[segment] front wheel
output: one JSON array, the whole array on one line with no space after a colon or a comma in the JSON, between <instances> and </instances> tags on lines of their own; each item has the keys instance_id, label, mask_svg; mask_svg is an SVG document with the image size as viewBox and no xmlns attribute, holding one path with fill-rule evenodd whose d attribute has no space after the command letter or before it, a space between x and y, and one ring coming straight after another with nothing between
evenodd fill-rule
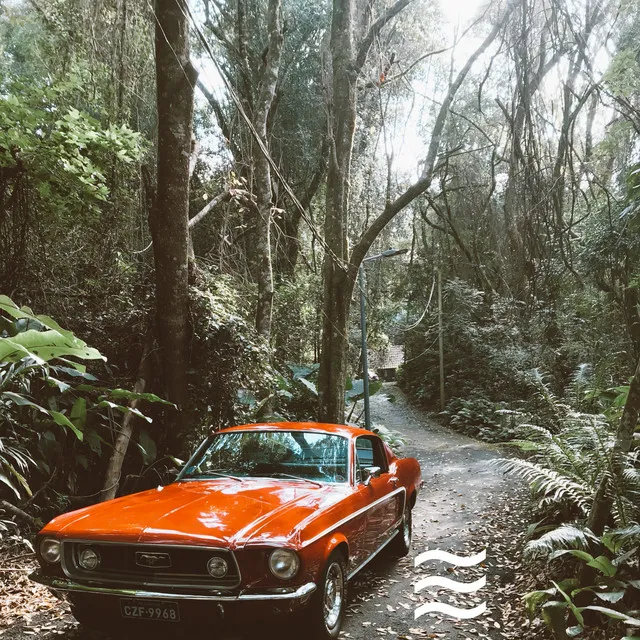
<instances>
[{"instance_id":1,"label":"front wheel","mask_svg":"<svg viewBox=\"0 0 640 640\"><path fill-rule=\"evenodd\" d=\"M104 616L101 618L95 610L80 599L80 602L76 601L75 596L71 600L71 613L78 623L89 630L99 630L104 627Z\"/></svg>"},{"instance_id":2,"label":"front wheel","mask_svg":"<svg viewBox=\"0 0 640 640\"><path fill-rule=\"evenodd\" d=\"M313 638L317 640L332 640L339 636L345 615L347 590L346 563L344 556L340 552L334 551L329 557L324 569L321 581L309 604L311 627L310 631Z\"/></svg>"}]
</instances>

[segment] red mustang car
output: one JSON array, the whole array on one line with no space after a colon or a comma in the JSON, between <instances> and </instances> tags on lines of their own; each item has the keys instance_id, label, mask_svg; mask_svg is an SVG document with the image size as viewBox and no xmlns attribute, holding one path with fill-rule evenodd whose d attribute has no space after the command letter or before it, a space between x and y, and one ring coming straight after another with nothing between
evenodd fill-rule
<instances>
[{"instance_id":1,"label":"red mustang car","mask_svg":"<svg viewBox=\"0 0 640 640\"><path fill-rule=\"evenodd\" d=\"M106 628L116 621L174 622L194 620L256 605L288 614L304 609L305 633L317 638L337 638L345 614L347 581L386 547L399 555L407 555L411 542L411 514L421 482L420 466L414 458L398 458L380 438L369 431L345 426L310 423L282 423L237 426L214 433L203 442L173 483L55 517L38 535L36 545L41 570L30 576L36 581L68 596L75 618L89 626Z\"/></svg>"}]
</instances>

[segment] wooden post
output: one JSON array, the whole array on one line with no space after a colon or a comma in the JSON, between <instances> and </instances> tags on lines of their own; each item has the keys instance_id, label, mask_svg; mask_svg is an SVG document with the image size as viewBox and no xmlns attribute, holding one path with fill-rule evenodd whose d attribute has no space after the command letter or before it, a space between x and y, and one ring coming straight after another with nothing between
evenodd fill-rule
<instances>
[{"instance_id":1,"label":"wooden post","mask_svg":"<svg viewBox=\"0 0 640 640\"><path fill-rule=\"evenodd\" d=\"M441 270L438 266L437 272L438 292L438 316L439 338L439 365L440 387L440 405L441 411L444 411L446 403L445 388L444 357L443 325L442 308L442 277Z\"/></svg>"}]
</instances>

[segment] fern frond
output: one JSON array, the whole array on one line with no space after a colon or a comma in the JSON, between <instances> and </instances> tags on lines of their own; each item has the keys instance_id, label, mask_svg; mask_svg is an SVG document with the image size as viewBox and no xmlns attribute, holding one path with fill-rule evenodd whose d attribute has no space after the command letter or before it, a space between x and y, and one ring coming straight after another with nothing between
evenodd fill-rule
<instances>
[{"instance_id":1,"label":"fern frond","mask_svg":"<svg viewBox=\"0 0 640 640\"><path fill-rule=\"evenodd\" d=\"M593 368L591 364L587 363L581 363L574 372L572 376L572 383L577 386L583 386L588 385L592 377L593 372Z\"/></svg>"},{"instance_id":2,"label":"fern frond","mask_svg":"<svg viewBox=\"0 0 640 640\"><path fill-rule=\"evenodd\" d=\"M528 371L527 380L536 391L536 397L546 405L543 412L545 425L534 424L535 418L522 412L518 420L518 431L520 438L514 443L526 453L527 460L503 460L497 462L504 472L517 475L528 482L532 491L539 499L539 508L550 508L569 505L584 516L588 514L594 496L603 479L607 479L608 496L613 499L612 514L617 527L640 520L640 449L624 457L615 449L616 431L605 415L584 413L559 401L552 391L540 370ZM582 365L574 377L575 386L586 383L590 374L589 365Z\"/></svg>"},{"instance_id":3,"label":"fern frond","mask_svg":"<svg viewBox=\"0 0 640 640\"><path fill-rule=\"evenodd\" d=\"M615 540L622 541L634 544L640 544L640 524L635 524L624 528L612 530L608 532L611 538Z\"/></svg>"},{"instance_id":4,"label":"fern frond","mask_svg":"<svg viewBox=\"0 0 640 640\"><path fill-rule=\"evenodd\" d=\"M591 544L598 544L598 538L586 527L582 528L575 525L564 524L546 533L539 538L531 541L525 546L524 553L526 557L547 556L556 550L567 549L588 549Z\"/></svg>"},{"instance_id":5,"label":"fern frond","mask_svg":"<svg viewBox=\"0 0 640 640\"><path fill-rule=\"evenodd\" d=\"M511 459L500 459L494 462L504 473L518 475L528 482L533 492L554 503L569 503L585 515L588 513L592 498L592 488L574 481L563 475L553 470L536 463L527 460Z\"/></svg>"},{"instance_id":6,"label":"fern frond","mask_svg":"<svg viewBox=\"0 0 640 640\"><path fill-rule=\"evenodd\" d=\"M625 481L631 486L640 488L640 470L631 464L623 469L622 476Z\"/></svg>"}]
</instances>

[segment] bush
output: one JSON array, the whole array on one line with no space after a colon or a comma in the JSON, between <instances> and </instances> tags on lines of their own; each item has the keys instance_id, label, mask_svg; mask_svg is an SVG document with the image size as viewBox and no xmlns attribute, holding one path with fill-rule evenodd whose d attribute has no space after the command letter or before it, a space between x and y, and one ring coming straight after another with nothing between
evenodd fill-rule
<instances>
[{"instance_id":1,"label":"bush","mask_svg":"<svg viewBox=\"0 0 640 640\"><path fill-rule=\"evenodd\" d=\"M468 399L456 398L449 402L446 410L440 413L454 429L469 436L476 437L489 442L501 442L510 440L515 436L516 426L508 413L502 413L506 407L505 403L493 402L481 397L472 397Z\"/></svg>"},{"instance_id":2,"label":"bush","mask_svg":"<svg viewBox=\"0 0 640 640\"><path fill-rule=\"evenodd\" d=\"M606 637L619 637L626 626L639 627L640 585L637 579L639 569L637 551L640 540L640 501L640 479L637 450L622 456L624 471L619 477L613 465L616 430L604 414L585 413L557 400L539 379L540 395L548 406L547 414L553 418L549 423L533 419L530 414L511 412L518 425L521 439L513 442L524 454L524 459L509 459L498 462L505 471L526 480L538 502L539 521L529 528L530 535L535 537L525 546L525 556L530 558L543 557L550 563L562 557L564 561L550 566L551 582L546 588L528 593L524 598L531 617L539 613L557 638L578 636L589 626L607 627L614 635ZM604 476L622 480L608 483L613 499L612 519L603 536L596 536L585 525L597 491ZM576 576L589 576L589 582L581 584ZM594 570L590 573L581 570L581 564Z\"/></svg>"},{"instance_id":3,"label":"bush","mask_svg":"<svg viewBox=\"0 0 640 640\"><path fill-rule=\"evenodd\" d=\"M496 298L489 304L481 292L456 279L445 283L444 290L443 337L444 343L446 386L448 395L461 398L482 397L492 402L516 400L523 397L525 390L521 373L534 365L533 353L526 348L526 342L515 321L521 313L521 304L508 298ZM414 332L409 335L405 349L407 360L400 370L398 379L401 386L420 403L429 407L437 406L439 395L439 359L437 349L437 317L432 313L424 320L429 329L425 332Z\"/></svg>"},{"instance_id":4,"label":"bush","mask_svg":"<svg viewBox=\"0 0 640 640\"><path fill-rule=\"evenodd\" d=\"M5 296L0 296L0 497L19 504L33 500L42 489L50 487L57 500L66 502L66 496L75 494L79 485L99 488L101 474L94 473L100 459L107 456L116 416L128 411L150 422L150 418L125 403L134 399L156 402L164 402L152 394L137 394L120 388L110 389L99 385L96 376L86 372L86 363L104 361L102 354L46 316L35 315L26 307L20 308ZM48 507L58 511L61 506L47 502Z\"/></svg>"},{"instance_id":5,"label":"bush","mask_svg":"<svg viewBox=\"0 0 640 640\"><path fill-rule=\"evenodd\" d=\"M231 280L223 277L202 273L203 283L200 287L191 289L191 305L193 321L193 339L191 352L189 385L192 400L190 423L198 426L193 437L201 437L205 431L250 421L257 417L260 400L269 396L277 384L275 371L271 368L269 348L245 319L247 313L243 306L242 299Z\"/></svg>"}]
</instances>

